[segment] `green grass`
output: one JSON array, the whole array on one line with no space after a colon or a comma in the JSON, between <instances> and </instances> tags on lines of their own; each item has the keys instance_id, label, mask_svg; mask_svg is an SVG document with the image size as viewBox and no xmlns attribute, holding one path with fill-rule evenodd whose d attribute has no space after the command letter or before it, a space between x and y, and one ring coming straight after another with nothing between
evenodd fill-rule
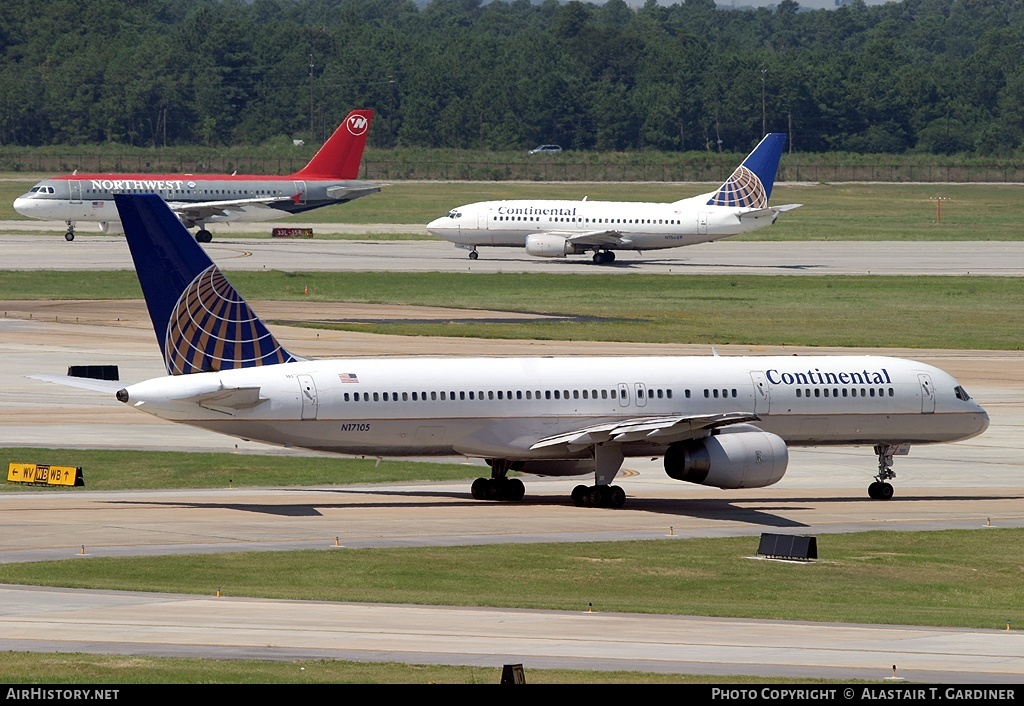
<instances>
[{"instance_id":1,"label":"green grass","mask_svg":"<svg viewBox=\"0 0 1024 706\"><path fill-rule=\"evenodd\" d=\"M337 660L299 660L277 661L201 659L58 653L54 654L5 652L0 663L0 681L6 684L27 685L77 684L132 685L161 684L462 684L500 684L502 667L469 667L378 662L352 662ZM763 683L796 684L832 683L822 679L744 677L728 677L636 672L539 669L524 664L524 676L527 684L736 684ZM152 701L152 691L140 692L122 688L118 696L119 702L141 696Z\"/></svg>"},{"instance_id":2,"label":"green grass","mask_svg":"<svg viewBox=\"0 0 1024 706\"><path fill-rule=\"evenodd\" d=\"M0 582L77 588L163 592L302 600L438 605L485 606L567 611L620 612L714 616L739 618L1001 629L1024 624L1024 529L990 529L919 532L890 531L818 536L819 561L808 563L755 560L758 537L609 542L372 549L357 549L74 560L0 565Z\"/></svg>"},{"instance_id":3,"label":"green grass","mask_svg":"<svg viewBox=\"0 0 1024 706\"><path fill-rule=\"evenodd\" d=\"M1019 225L1024 218L1024 186L1009 184L851 184L777 185L772 194L772 204L803 203L804 207L782 215L774 226L735 239L742 240L1021 240L1024 234ZM375 223L424 224L457 206L481 200L525 198L545 198L669 202L708 191L708 184L620 183L537 183L480 182L462 183L427 182L394 182L376 194L345 204L314 210L291 219L296 222L371 224ZM12 209L13 200L31 187L36 177L0 181L0 220L25 220ZM289 218L272 223L232 225L232 233L268 235L274 225L286 226ZM423 238L385 232L380 236L357 235L348 237ZM90 224L80 224L79 233L85 236L97 234ZM940 213L933 198L942 198Z\"/></svg>"},{"instance_id":4,"label":"green grass","mask_svg":"<svg viewBox=\"0 0 1024 706\"><path fill-rule=\"evenodd\" d=\"M259 311L258 300L386 303L525 312L566 316L567 320L488 323L386 323L286 322L387 334L515 339L586 340L667 343L1020 350L1024 328L1024 291L1018 278L984 277L878 277L731 276L587 275L353 272L341 277L329 272L229 272L231 281ZM0 271L0 300L33 299L111 299L142 298L133 272L40 272Z\"/></svg>"},{"instance_id":5,"label":"green grass","mask_svg":"<svg viewBox=\"0 0 1024 706\"><path fill-rule=\"evenodd\" d=\"M6 469L10 463L39 463L54 466L82 467L88 490L143 490L177 488L254 487L286 485L303 486L368 483L461 480L470 480L480 475L480 469L466 464L434 463L389 459L383 460L326 456L283 456L227 453L141 452L125 450L98 450L19 448L0 448L0 468ZM73 492L74 490L7 483L0 485L0 492Z\"/></svg>"}]
</instances>

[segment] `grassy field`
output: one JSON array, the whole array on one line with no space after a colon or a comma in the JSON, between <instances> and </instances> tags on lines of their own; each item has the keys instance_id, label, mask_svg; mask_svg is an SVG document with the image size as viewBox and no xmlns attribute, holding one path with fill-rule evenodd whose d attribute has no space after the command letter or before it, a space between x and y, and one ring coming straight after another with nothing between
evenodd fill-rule
<instances>
[{"instance_id":1,"label":"grassy field","mask_svg":"<svg viewBox=\"0 0 1024 706\"><path fill-rule=\"evenodd\" d=\"M1017 278L977 277L893 277L711 276L495 274L405 273L336 273L229 272L229 278L247 299L387 303L526 312L563 316L563 320L490 323L470 322L341 324L321 323L312 325L391 334L495 338L727 344L1020 350L1024 328L1024 289ZM142 298L133 272L25 272L0 270L0 300L30 299L104 299Z\"/></svg>"},{"instance_id":2,"label":"grassy field","mask_svg":"<svg viewBox=\"0 0 1024 706\"><path fill-rule=\"evenodd\" d=\"M280 599L434 605L486 606L546 610L614 612L697 615L744 618L1000 629L1023 624L1021 581L1024 562L1024 529L989 529L925 532L888 531L818 536L818 561L809 564L750 560L757 552L758 537L675 540L371 549L321 550L123 558L0 564L0 583L210 595Z\"/></svg>"},{"instance_id":3,"label":"grassy field","mask_svg":"<svg viewBox=\"0 0 1024 706\"><path fill-rule=\"evenodd\" d=\"M391 482L470 480L480 475L480 468L468 465L421 462L387 459L378 464L376 460L330 456L284 456L219 453L149 452L144 453L122 450L44 449L34 448L0 448L0 468L6 469L10 463L45 463L49 465L83 467L87 490L137 490L228 487L254 487L288 485L300 486ZM0 484L0 492L53 492L54 488L43 488L13 483Z\"/></svg>"},{"instance_id":4,"label":"grassy field","mask_svg":"<svg viewBox=\"0 0 1024 706\"><path fill-rule=\"evenodd\" d=\"M778 184L772 194L772 204L803 203L803 208L784 214L773 227L736 238L746 240L1021 240L1024 234L1019 226L1024 217L1024 185L1000 184L820 184ZM238 225L237 234L268 235L274 225L287 225L289 220L302 223L425 224L455 207L475 201L512 198L550 198L668 202L702 193L711 188L706 184L608 183L394 182L378 193L346 204L315 210L295 217L270 223ZM13 200L32 186L36 177L0 177L0 220L25 220L12 209ZM100 237L93 225L80 223L79 231L82 235ZM318 238L339 237L317 234ZM942 198L940 206L932 199Z\"/></svg>"}]
</instances>

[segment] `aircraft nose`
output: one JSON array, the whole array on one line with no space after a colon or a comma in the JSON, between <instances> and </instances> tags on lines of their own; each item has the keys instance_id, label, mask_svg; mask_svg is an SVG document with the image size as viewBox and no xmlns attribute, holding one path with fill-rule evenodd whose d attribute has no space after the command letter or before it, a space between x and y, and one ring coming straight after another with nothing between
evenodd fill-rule
<instances>
[{"instance_id":1,"label":"aircraft nose","mask_svg":"<svg viewBox=\"0 0 1024 706\"><path fill-rule=\"evenodd\" d=\"M35 203L33 199L22 196L15 199L13 206L14 210L20 214L29 217L33 216Z\"/></svg>"}]
</instances>

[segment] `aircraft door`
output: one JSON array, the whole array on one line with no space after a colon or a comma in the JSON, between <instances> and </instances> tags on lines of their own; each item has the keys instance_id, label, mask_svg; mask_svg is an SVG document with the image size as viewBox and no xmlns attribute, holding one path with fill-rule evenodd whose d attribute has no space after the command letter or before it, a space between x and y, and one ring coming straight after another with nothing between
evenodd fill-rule
<instances>
[{"instance_id":1,"label":"aircraft door","mask_svg":"<svg viewBox=\"0 0 1024 706\"><path fill-rule=\"evenodd\" d=\"M629 393L629 386L625 383L618 383L619 405L621 407L629 406L630 402Z\"/></svg>"},{"instance_id":2,"label":"aircraft door","mask_svg":"<svg viewBox=\"0 0 1024 706\"><path fill-rule=\"evenodd\" d=\"M750 375L754 386L754 414L766 414L770 412L770 406L771 400L770 389L765 374L761 371L751 371Z\"/></svg>"},{"instance_id":3,"label":"aircraft door","mask_svg":"<svg viewBox=\"0 0 1024 706\"><path fill-rule=\"evenodd\" d=\"M82 193L81 181L75 180L69 181L70 195L70 202L74 204L81 203L82 199L81 193Z\"/></svg>"},{"instance_id":4,"label":"aircraft door","mask_svg":"<svg viewBox=\"0 0 1024 706\"><path fill-rule=\"evenodd\" d=\"M318 398L315 383L311 375L301 374L296 376L300 389L301 403L302 401L301 420L316 420L318 411Z\"/></svg>"},{"instance_id":5,"label":"aircraft door","mask_svg":"<svg viewBox=\"0 0 1024 706\"><path fill-rule=\"evenodd\" d=\"M636 406L641 407L646 406L647 396L647 389L645 383L635 383L634 386Z\"/></svg>"},{"instance_id":6,"label":"aircraft door","mask_svg":"<svg viewBox=\"0 0 1024 706\"><path fill-rule=\"evenodd\" d=\"M306 185L305 181L294 181L293 183L296 197L295 201L297 205L306 205Z\"/></svg>"},{"instance_id":7,"label":"aircraft door","mask_svg":"<svg viewBox=\"0 0 1024 706\"><path fill-rule=\"evenodd\" d=\"M708 216L707 212L699 212L697 219L697 228L698 234L706 234L708 231Z\"/></svg>"},{"instance_id":8,"label":"aircraft door","mask_svg":"<svg viewBox=\"0 0 1024 706\"><path fill-rule=\"evenodd\" d=\"M476 227L481 230L485 230L489 229L490 217L490 209L476 208L477 223Z\"/></svg>"},{"instance_id":9,"label":"aircraft door","mask_svg":"<svg viewBox=\"0 0 1024 706\"><path fill-rule=\"evenodd\" d=\"M933 384L930 375L922 373L918 375L921 389L921 412L927 414L934 413L936 404L935 394Z\"/></svg>"}]
</instances>

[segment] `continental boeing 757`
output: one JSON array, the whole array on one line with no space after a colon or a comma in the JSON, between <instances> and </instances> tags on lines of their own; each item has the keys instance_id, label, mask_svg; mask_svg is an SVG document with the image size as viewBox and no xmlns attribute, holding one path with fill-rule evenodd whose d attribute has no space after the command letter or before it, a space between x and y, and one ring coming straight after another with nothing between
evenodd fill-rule
<instances>
[{"instance_id":1,"label":"continental boeing 757","mask_svg":"<svg viewBox=\"0 0 1024 706\"><path fill-rule=\"evenodd\" d=\"M767 135L725 182L714 191L670 203L545 200L541 199L479 202L458 207L427 225L428 232L469 250L469 258L476 260L480 246L523 247L532 256L555 258L592 251L595 264L613 263L616 250L645 251L672 248L711 241L756 230L773 224L782 212L798 208L801 204L770 206L769 201L786 137L782 132Z\"/></svg>"},{"instance_id":2,"label":"continental boeing 757","mask_svg":"<svg viewBox=\"0 0 1024 706\"><path fill-rule=\"evenodd\" d=\"M937 367L907 359L871 356L525 357L361 357L303 359L283 347L158 196L114 196L168 375L131 384L43 375L38 378L113 393L120 402L163 419L264 443L345 454L387 457L462 456L486 459L491 473L472 482L471 495L479 500L512 501L524 498L525 484L510 473L593 477L593 483L576 485L571 499L580 506L623 507L626 492L613 482L626 457L663 457L664 470L672 479L721 488L757 488L777 483L787 470L790 447L851 445L873 447L879 467L867 493L874 499L890 499L893 456L906 453L912 445L961 441L983 433L990 423L986 412L953 377Z\"/></svg>"},{"instance_id":3,"label":"continental boeing 757","mask_svg":"<svg viewBox=\"0 0 1024 706\"><path fill-rule=\"evenodd\" d=\"M45 220L63 220L67 223L66 240L74 240L76 221L99 222L100 232L123 232L114 201L114 194L155 193L162 197L187 228L199 227L195 237L198 242L211 242L212 234L204 226L208 223L235 221L254 222L277 219L330 205L343 203L380 191L380 186L357 178L373 114L373 110L353 110L305 167L288 176L184 174L170 175L134 174L75 174L42 180L14 202L14 209L24 216Z\"/></svg>"}]
</instances>

